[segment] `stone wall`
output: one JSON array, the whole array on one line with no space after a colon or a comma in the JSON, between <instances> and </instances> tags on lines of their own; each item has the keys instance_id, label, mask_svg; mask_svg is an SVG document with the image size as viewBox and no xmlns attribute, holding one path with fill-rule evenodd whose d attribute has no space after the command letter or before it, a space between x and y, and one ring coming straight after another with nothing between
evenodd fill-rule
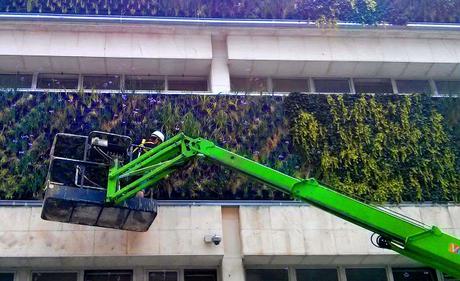
<instances>
[{"instance_id":1,"label":"stone wall","mask_svg":"<svg viewBox=\"0 0 460 281\"><path fill-rule=\"evenodd\" d=\"M214 267L221 265L224 270L240 276L244 266L261 265L317 265L321 266L350 265L415 265L415 263L393 252L376 248L369 241L371 233L314 207L294 204L286 206L274 204L270 206L235 206L231 207L211 206L160 206L158 216L148 232L139 233L45 221L40 218L41 207L0 207L0 269L23 267L38 268L84 268L144 266L164 268L187 266ZM445 232L455 235L460 235L460 222L456 219L460 214L460 205L437 206L425 205L419 206L409 205L391 209L430 225L434 224L442 228ZM208 234L215 234L223 236L223 242L217 246L205 243L203 237Z\"/></svg>"}]
</instances>

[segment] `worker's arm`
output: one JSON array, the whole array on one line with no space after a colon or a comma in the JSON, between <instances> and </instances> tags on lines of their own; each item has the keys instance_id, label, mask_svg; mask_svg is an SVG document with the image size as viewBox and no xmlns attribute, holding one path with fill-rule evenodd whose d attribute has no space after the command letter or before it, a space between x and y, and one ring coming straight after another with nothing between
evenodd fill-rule
<instances>
[{"instance_id":1,"label":"worker's arm","mask_svg":"<svg viewBox=\"0 0 460 281\"><path fill-rule=\"evenodd\" d=\"M443 233L436 227L429 228L402 216L372 205L363 203L331 189L313 179L303 180L292 177L248 159L217 146L212 142L202 139L193 139L180 134L151 150L135 160L122 167L113 167L110 172L107 199L110 202L120 203L129 198L133 197L137 191L149 187L173 171L179 168L187 161L198 156L204 157L243 173L280 191L287 193L300 200L307 202L328 212L380 235L377 242L380 247L391 249L415 260L438 269L453 276L460 278L460 254L457 249L460 245L460 240L452 236ZM118 188L120 178L128 176L134 174L142 174L143 176L123 187Z\"/></svg>"}]
</instances>

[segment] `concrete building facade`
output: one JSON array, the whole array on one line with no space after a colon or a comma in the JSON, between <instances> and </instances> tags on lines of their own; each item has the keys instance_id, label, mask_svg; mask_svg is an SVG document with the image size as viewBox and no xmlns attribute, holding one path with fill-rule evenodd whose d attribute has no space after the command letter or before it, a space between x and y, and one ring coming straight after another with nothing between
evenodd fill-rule
<instances>
[{"instance_id":1,"label":"concrete building facade","mask_svg":"<svg viewBox=\"0 0 460 281\"><path fill-rule=\"evenodd\" d=\"M282 95L294 91L317 93L403 93L422 92L440 96L460 93L460 27L453 25L411 25L403 27L382 26L366 27L343 24L333 28L320 28L304 22L269 21L183 20L134 19L67 17L34 17L2 15L0 29L0 76L3 88L15 88L19 91L60 92L64 83L67 91L216 95L221 94L255 94ZM159 216L147 233L137 233L41 221L39 203L5 203L0 208L0 280L29 281L59 280L186 281L278 280L283 281L344 280L453 280L437 271L426 268L392 252L376 248L370 242L371 233L308 205L291 202L160 202ZM427 224L435 224L448 233L460 236L460 205L404 205L391 208ZM205 236L216 235L223 239L219 245L205 242Z\"/></svg>"},{"instance_id":2,"label":"concrete building facade","mask_svg":"<svg viewBox=\"0 0 460 281\"><path fill-rule=\"evenodd\" d=\"M205 202L160 203L159 215L149 231L140 233L44 221L40 217L41 209L38 202L30 206L1 206L0 211L0 273L15 277L11 280L62 280L64 273L69 274L64 280L255 280L445 280L441 273L427 268L391 251L377 248L370 243L372 233L308 205L292 202L265 203ZM460 226L456 218L460 213L460 206L405 205L389 208L428 224L436 224L449 234L460 235ZM216 235L222 238L219 244L204 242L207 235ZM117 274L123 274L132 279L116 279ZM103 279L110 273L114 279ZM401 274L409 274L406 279L401 279ZM98 277L90 276L99 273Z\"/></svg>"}]
</instances>

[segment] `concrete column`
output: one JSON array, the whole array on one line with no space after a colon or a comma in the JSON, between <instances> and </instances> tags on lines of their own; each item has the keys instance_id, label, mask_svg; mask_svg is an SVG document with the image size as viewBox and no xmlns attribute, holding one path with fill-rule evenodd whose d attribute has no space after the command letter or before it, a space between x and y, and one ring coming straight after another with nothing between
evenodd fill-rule
<instances>
[{"instance_id":1,"label":"concrete column","mask_svg":"<svg viewBox=\"0 0 460 281\"><path fill-rule=\"evenodd\" d=\"M16 270L14 280L17 281L27 281L31 280L31 274L30 270L25 269L21 269L17 271Z\"/></svg>"},{"instance_id":2,"label":"concrete column","mask_svg":"<svg viewBox=\"0 0 460 281\"><path fill-rule=\"evenodd\" d=\"M235 207L223 207L222 210L223 234L224 252L224 256L222 260L220 281L244 281L245 279L244 268L242 260L240 231L239 216L239 209Z\"/></svg>"},{"instance_id":3,"label":"concrete column","mask_svg":"<svg viewBox=\"0 0 460 281\"><path fill-rule=\"evenodd\" d=\"M267 91L268 93L272 93L274 92L273 87L273 81L271 77L268 77L267 80Z\"/></svg>"},{"instance_id":4,"label":"concrete column","mask_svg":"<svg viewBox=\"0 0 460 281\"><path fill-rule=\"evenodd\" d=\"M395 94L399 94L399 91L397 85L396 80L392 78L391 81L393 92Z\"/></svg>"},{"instance_id":5,"label":"concrete column","mask_svg":"<svg viewBox=\"0 0 460 281\"><path fill-rule=\"evenodd\" d=\"M311 77L308 78L309 82L309 92L313 93L316 92L316 88L315 86L314 79Z\"/></svg>"},{"instance_id":6,"label":"concrete column","mask_svg":"<svg viewBox=\"0 0 460 281\"><path fill-rule=\"evenodd\" d=\"M431 80L430 78L429 83L431 90L431 92L433 96L438 96L439 94L435 81L432 78Z\"/></svg>"},{"instance_id":7,"label":"concrete column","mask_svg":"<svg viewBox=\"0 0 460 281\"><path fill-rule=\"evenodd\" d=\"M38 78L39 73L38 72L34 72L33 75L32 79L32 83L31 87L32 89L36 89L37 88Z\"/></svg>"},{"instance_id":8,"label":"concrete column","mask_svg":"<svg viewBox=\"0 0 460 281\"><path fill-rule=\"evenodd\" d=\"M145 276L143 268L139 267L135 267L133 270L133 281L145 281Z\"/></svg>"},{"instance_id":9,"label":"concrete column","mask_svg":"<svg viewBox=\"0 0 460 281\"><path fill-rule=\"evenodd\" d=\"M355 85L354 87L354 82L353 78L350 78L349 81L350 93L352 94L356 94Z\"/></svg>"},{"instance_id":10,"label":"concrete column","mask_svg":"<svg viewBox=\"0 0 460 281\"><path fill-rule=\"evenodd\" d=\"M84 88L83 85L83 75L81 74L79 74L78 81L78 90L82 90Z\"/></svg>"},{"instance_id":11,"label":"concrete column","mask_svg":"<svg viewBox=\"0 0 460 281\"><path fill-rule=\"evenodd\" d=\"M230 77L228 65L227 43L225 36L212 36L212 57L211 68L209 77L210 85L210 91L216 94L219 93L226 93L230 92Z\"/></svg>"}]
</instances>

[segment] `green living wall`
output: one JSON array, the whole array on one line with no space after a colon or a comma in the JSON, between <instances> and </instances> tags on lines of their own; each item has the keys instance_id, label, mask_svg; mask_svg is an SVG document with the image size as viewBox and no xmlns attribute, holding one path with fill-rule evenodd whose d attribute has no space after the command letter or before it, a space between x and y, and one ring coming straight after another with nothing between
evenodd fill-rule
<instances>
[{"instance_id":1,"label":"green living wall","mask_svg":"<svg viewBox=\"0 0 460 281\"><path fill-rule=\"evenodd\" d=\"M460 131L458 116L459 98L434 98L416 95L412 96L385 95L379 96L350 95L336 96L318 96L294 94L288 100L286 105L291 122L291 132L296 152L302 155L304 160L302 167L303 177L316 177L345 193L361 198L378 202L423 201L458 201L460 197L460 184L458 154L458 139Z\"/></svg>"},{"instance_id":2,"label":"green living wall","mask_svg":"<svg viewBox=\"0 0 460 281\"><path fill-rule=\"evenodd\" d=\"M372 24L385 22L393 24L404 24L408 22L460 22L460 1L454 0L224 0L89 0L1 0L0 5L0 12L68 14L144 16L217 18L282 19L292 19L309 20L321 22L334 22L338 20L342 21L368 24Z\"/></svg>"},{"instance_id":3,"label":"green living wall","mask_svg":"<svg viewBox=\"0 0 460 281\"><path fill-rule=\"evenodd\" d=\"M0 199L38 199L42 196L47 168L49 151L54 135L58 132L86 134L93 130L102 130L131 136L138 143L153 130L162 129L168 137L182 131L189 135L205 137L228 149L286 173L300 177L314 176L346 193L379 202L459 200L459 107L459 99L439 99L417 96L368 96L350 95L336 96L293 94L285 98L269 96L204 96L182 95L141 95L66 93L32 93L0 92ZM154 193L158 199L285 199L289 198L230 170L198 160L160 183Z\"/></svg>"},{"instance_id":4,"label":"green living wall","mask_svg":"<svg viewBox=\"0 0 460 281\"><path fill-rule=\"evenodd\" d=\"M136 143L140 143L142 138L150 135L153 130L161 129L169 137L181 131L191 136L200 136L211 139L224 147L285 172L292 173L298 162L297 156L289 154L290 147L287 118L284 117L282 98L264 97L197 96L185 95L141 95L65 93L59 94L38 94L3 92L0 95L0 155L0 198L10 198L21 199L40 198L44 185L49 151L54 135L58 132L86 134L93 130L101 130L131 136ZM156 192L157 198L168 199L240 199L285 198L262 186L254 187L255 183L240 175L217 166L199 162L161 182Z\"/></svg>"}]
</instances>

